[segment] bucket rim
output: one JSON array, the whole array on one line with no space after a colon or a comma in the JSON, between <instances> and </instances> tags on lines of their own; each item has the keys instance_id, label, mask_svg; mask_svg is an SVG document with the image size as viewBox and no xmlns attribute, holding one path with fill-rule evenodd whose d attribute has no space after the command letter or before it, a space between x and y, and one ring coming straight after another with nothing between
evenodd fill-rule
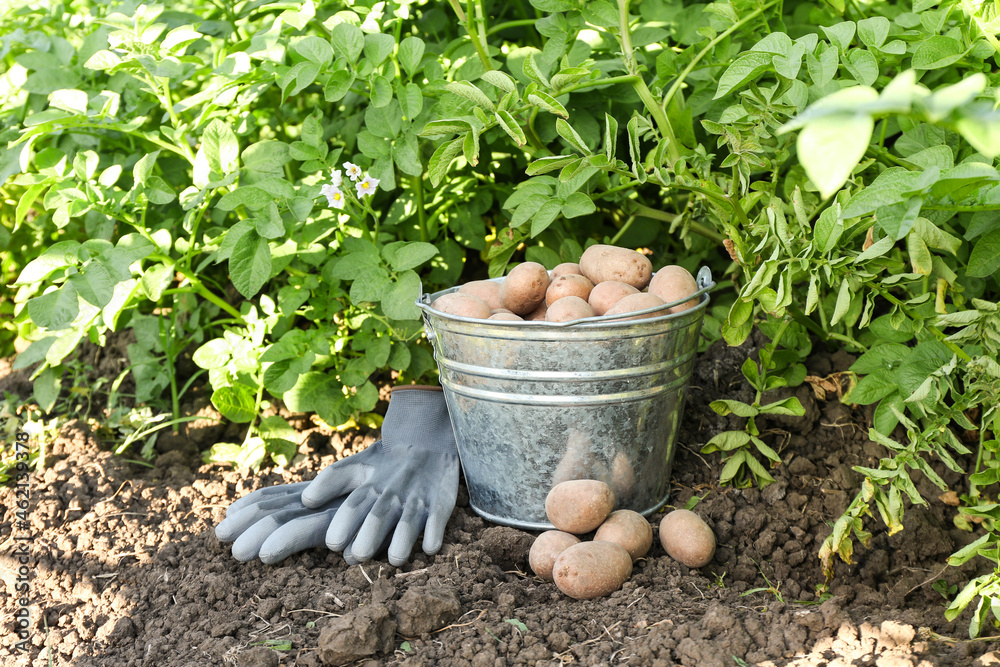
<instances>
[{"instance_id":1,"label":"bucket rim","mask_svg":"<svg viewBox=\"0 0 1000 667\"><path fill-rule=\"evenodd\" d=\"M669 311L657 317L642 318L641 323L648 324L685 316L706 308L710 298L709 293L716 285L708 266L703 266L697 271L696 282L699 288L695 293L669 303L641 310L621 314L596 316L563 322L551 322L539 320L525 321L490 320L488 324L512 328L523 328L528 327L541 329L548 328L556 329L577 327L582 328L593 328L603 325L609 325L613 327L634 326L638 316L661 311ZM434 299L445 294L456 292L462 286L455 286L432 293L423 293L421 288L421 295L414 304L427 316L433 316L448 320L483 325L486 320L450 314L433 308L431 304ZM700 301L695 307L674 313L669 312L670 308L688 301L696 297ZM498 283L502 281L503 277L489 279Z\"/></svg>"}]
</instances>

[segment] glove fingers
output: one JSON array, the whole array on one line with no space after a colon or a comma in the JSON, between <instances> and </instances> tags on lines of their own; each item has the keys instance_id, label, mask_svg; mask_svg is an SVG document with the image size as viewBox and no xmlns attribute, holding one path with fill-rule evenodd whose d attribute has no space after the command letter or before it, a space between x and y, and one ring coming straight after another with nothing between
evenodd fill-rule
<instances>
[{"instance_id":1,"label":"glove fingers","mask_svg":"<svg viewBox=\"0 0 1000 667\"><path fill-rule=\"evenodd\" d=\"M353 551L353 545L350 545L344 550L343 555L345 562L349 565L355 565L365 561L365 560L358 557ZM386 536L377 550L376 553L383 553L388 549L392 536L391 534Z\"/></svg>"},{"instance_id":2,"label":"glove fingers","mask_svg":"<svg viewBox=\"0 0 1000 667\"><path fill-rule=\"evenodd\" d=\"M263 518L285 509L298 508L305 509L299 500L298 493L285 493L259 497L257 502L245 506L225 518L216 528L216 535L219 540L225 542L233 541L251 526L255 524Z\"/></svg>"},{"instance_id":3,"label":"glove fingers","mask_svg":"<svg viewBox=\"0 0 1000 667\"><path fill-rule=\"evenodd\" d=\"M400 566L408 560L419 535L423 529L427 518L426 509L421 503L413 502L407 505L398 523L388 550L388 560L394 566Z\"/></svg>"},{"instance_id":4,"label":"glove fingers","mask_svg":"<svg viewBox=\"0 0 1000 667\"><path fill-rule=\"evenodd\" d=\"M393 494L384 493L374 505L367 515L350 548L354 557L363 561L371 559L377 553L378 549L391 533L403 511L402 505L398 497Z\"/></svg>"},{"instance_id":5,"label":"glove fingers","mask_svg":"<svg viewBox=\"0 0 1000 667\"><path fill-rule=\"evenodd\" d=\"M267 538L284 523L285 517L279 512L261 518L239 534L232 546L233 557L242 562L246 562L254 559L258 556L261 546Z\"/></svg>"},{"instance_id":6,"label":"glove fingers","mask_svg":"<svg viewBox=\"0 0 1000 667\"><path fill-rule=\"evenodd\" d=\"M453 487L442 485L439 492L435 497L429 511L425 529L422 549L426 555L433 555L439 552L442 546L445 530L457 500L457 480Z\"/></svg>"},{"instance_id":7,"label":"glove fingers","mask_svg":"<svg viewBox=\"0 0 1000 667\"><path fill-rule=\"evenodd\" d=\"M366 453L362 452L325 467L308 485L302 492L302 503L308 507L318 507L337 497L353 492L367 480L369 468L363 461L351 460Z\"/></svg>"},{"instance_id":8,"label":"glove fingers","mask_svg":"<svg viewBox=\"0 0 1000 667\"><path fill-rule=\"evenodd\" d=\"M373 505L378 499L377 493L370 487L364 487L351 493L337 512L326 534L326 546L334 551L341 551L351 544Z\"/></svg>"},{"instance_id":9,"label":"glove fingers","mask_svg":"<svg viewBox=\"0 0 1000 667\"><path fill-rule=\"evenodd\" d=\"M318 513L307 509L297 512L298 515L279 527L265 539L259 549L259 557L264 564L273 564L281 561L291 555L307 549L324 546L326 530L340 505Z\"/></svg>"},{"instance_id":10,"label":"glove fingers","mask_svg":"<svg viewBox=\"0 0 1000 667\"><path fill-rule=\"evenodd\" d=\"M259 489L236 500L226 509L226 516L228 517L249 505L256 503L262 500L289 495L299 494L310 482L300 482L300 483L276 485Z\"/></svg>"}]
</instances>

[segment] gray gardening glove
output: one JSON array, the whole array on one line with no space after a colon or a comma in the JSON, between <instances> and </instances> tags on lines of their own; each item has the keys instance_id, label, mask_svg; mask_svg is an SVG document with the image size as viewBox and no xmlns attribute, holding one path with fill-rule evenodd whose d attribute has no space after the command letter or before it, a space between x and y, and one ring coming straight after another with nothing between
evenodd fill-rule
<instances>
[{"instance_id":1,"label":"gray gardening glove","mask_svg":"<svg viewBox=\"0 0 1000 667\"><path fill-rule=\"evenodd\" d=\"M216 535L221 542L233 542L232 553L237 560L247 562L258 557L266 564L277 563L295 553L311 548L325 546L325 536L332 520L345 497L335 498L319 508L307 508L301 501L301 493L311 482L301 482L261 488L233 502L227 510L226 517L216 528Z\"/></svg>"},{"instance_id":2,"label":"gray gardening glove","mask_svg":"<svg viewBox=\"0 0 1000 667\"><path fill-rule=\"evenodd\" d=\"M459 477L459 456L443 393L439 387L401 386L393 390L382 430L382 439L363 451L328 466L301 492L301 502L307 507L320 509L348 493L326 532L326 545L335 552L344 549L357 561L371 559L391 536L388 551L389 562L396 567L407 561L420 533L424 533L422 548L427 555L436 554L441 548L446 525L456 503Z\"/></svg>"}]
</instances>

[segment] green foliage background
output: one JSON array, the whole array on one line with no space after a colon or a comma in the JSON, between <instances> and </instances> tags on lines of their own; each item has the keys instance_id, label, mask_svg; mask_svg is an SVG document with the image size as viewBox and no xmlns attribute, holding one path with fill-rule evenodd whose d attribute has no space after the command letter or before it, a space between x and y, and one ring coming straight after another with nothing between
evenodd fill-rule
<instances>
[{"instance_id":1,"label":"green foliage background","mask_svg":"<svg viewBox=\"0 0 1000 667\"><path fill-rule=\"evenodd\" d=\"M80 1L62 3L13 2L0 11L0 182L3 279L1 353L10 354L16 337L31 343L14 365L34 369L35 399L51 411L81 340L103 344L111 332L132 328L137 341L127 349L139 401L179 414L178 359L191 354L213 389L212 401L228 419L248 425L244 442L216 445L209 458L245 465L288 461L295 451L288 423L260 413L271 399L336 424L368 418L378 396L372 377L389 369L416 380L435 373L413 301L420 293L503 272L511 261L572 262L595 241L649 249L654 264L709 265L721 282L706 323L708 335L738 345L757 326L770 342L742 370L757 394L752 404L720 400L714 408L746 418L745 429L721 434L704 448L724 457L723 484L766 484L781 459L759 435L758 416L802 412L795 399L770 400L768 392L804 381L804 361L815 343L859 354L846 402L876 405L870 437L887 448L878 468L858 468L866 480L819 553L831 576L835 556L850 562L856 540L867 544L872 528L899 531L906 506L925 502L909 475L916 472L946 490L935 465L963 473L957 524L984 534L952 558L956 565L979 554L997 562L1000 315L997 306L1000 257L999 6L974 0L826 1L539 0L506 2L178 2L164 5ZM381 180L375 196L334 212L319 192L345 161ZM974 603L973 636L991 622L1000 579L986 574L970 582L947 612L953 617Z\"/></svg>"}]
</instances>

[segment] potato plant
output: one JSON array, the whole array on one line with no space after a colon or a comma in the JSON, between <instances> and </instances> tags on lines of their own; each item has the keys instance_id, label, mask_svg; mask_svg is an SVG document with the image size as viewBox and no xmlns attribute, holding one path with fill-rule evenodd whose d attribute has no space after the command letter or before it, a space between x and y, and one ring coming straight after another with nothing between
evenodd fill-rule
<instances>
[{"instance_id":1,"label":"potato plant","mask_svg":"<svg viewBox=\"0 0 1000 667\"><path fill-rule=\"evenodd\" d=\"M208 457L243 465L287 462L294 453L287 422L260 414L271 400L338 425L370 413L377 399L376 373L394 372L413 380L434 373L413 301L419 293L504 273L512 262L573 263L594 243L647 249L655 266L709 264L720 281L704 330L737 345L757 327L770 342L742 370L758 393L754 403L716 406L748 418L746 428L707 443L727 456L723 482L764 485L781 459L759 436L754 421L760 413L801 410L795 401L765 404L763 393L804 381L803 361L815 345L857 354L846 402L876 405L870 437L886 447L878 467L862 468L863 485L820 551L828 574L875 530L901 531L906 506L926 502L910 476L918 473L945 490L941 465L961 475L955 522L978 537L952 559L998 558L1000 285L1000 111L1000 14L995 3L949 0L858 3L854 0L657 0L403 1L177 2L166 5L80 0L48 5L9 1L0 10L0 246L0 271L11 292L0 299L0 352L28 342L15 365L33 368L36 401L51 411L80 341L104 345L112 333L133 331L128 353L138 401L180 415L179 363L191 355L223 416L246 425L244 441L216 446ZM1000 577L987 573L961 590L947 614L974 607L973 637L998 620Z\"/></svg>"}]
</instances>

